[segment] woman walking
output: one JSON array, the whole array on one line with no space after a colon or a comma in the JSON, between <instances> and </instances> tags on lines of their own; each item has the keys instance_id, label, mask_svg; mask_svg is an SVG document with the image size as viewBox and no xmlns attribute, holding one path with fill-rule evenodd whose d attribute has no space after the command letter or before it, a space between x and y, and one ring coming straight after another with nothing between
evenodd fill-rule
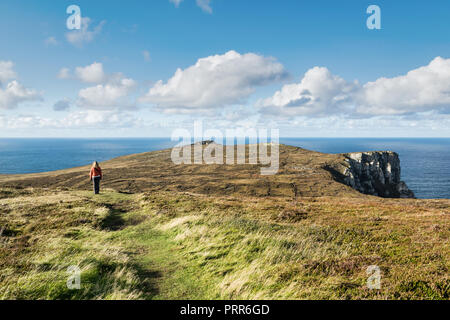
<instances>
[{"instance_id":1,"label":"woman walking","mask_svg":"<svg viewBox=\"0 0 450 320\"><path fill-rule=\"evenodd\" d=\"M94 194L99 194L100 188L100 181L102 178L102 171L97 161L94 161L92 165L92 167L90 171L90 178L92 182L93 180Z\"/></svg>"}]
</instances>

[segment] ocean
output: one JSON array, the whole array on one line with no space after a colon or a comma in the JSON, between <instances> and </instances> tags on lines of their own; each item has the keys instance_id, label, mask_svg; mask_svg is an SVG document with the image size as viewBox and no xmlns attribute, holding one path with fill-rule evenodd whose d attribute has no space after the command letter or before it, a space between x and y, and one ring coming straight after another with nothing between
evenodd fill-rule
<instances>
[{"instance_id":1,"label":"ocean","mask_svg":"<svg viewBox=\"0 0 450 320\"><path fill-rule=\"evenodd\" d=\"M383 151L388 150L397 152L400 156L402 172L402 178L415 193L418 198L450 198L450 138L280 138L280 143L296 146L326 153L341 153L367 151ZM119 156L163 149L172 147L175 143L166 138L74 139L41 139L1 138L0 143L0 174L15 174L44 172L86 165L95 160L101 162Z\"/></svg>"}]
</instances>

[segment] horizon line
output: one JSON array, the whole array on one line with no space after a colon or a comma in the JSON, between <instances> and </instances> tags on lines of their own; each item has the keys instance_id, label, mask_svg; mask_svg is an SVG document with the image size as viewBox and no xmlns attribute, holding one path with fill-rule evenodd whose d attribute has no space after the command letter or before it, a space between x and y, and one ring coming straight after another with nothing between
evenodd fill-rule
<instances>
[{"instance_id":1,"label":"horizon line","mask_svg":"<svg viewBox=\"0 0 450 320\"><path fill-rule=\"evenodd\" d=\"M359 137L343 136L339 137L327 136L317 136L313 137L299 136L280 136L279 139L450 139L450 136L413 136L409 137L401 136L372 137ZM0 141L2 139L166 139L171 140L171 137L154 137L150 136L146 137L139 136L121 137L71 137L50 137L46 136L42 137L30 137L26 136L22 137L0 137ZM248 137L233 137L236 138L250 138ZM195 139L202 138L204 137L193 137ZM182 139L177 140L172 140L175 142ZM228 137L224 136L223 138L225 139ZM209 140L214 140L213 138Z\"/></svg>"}]
</instances>

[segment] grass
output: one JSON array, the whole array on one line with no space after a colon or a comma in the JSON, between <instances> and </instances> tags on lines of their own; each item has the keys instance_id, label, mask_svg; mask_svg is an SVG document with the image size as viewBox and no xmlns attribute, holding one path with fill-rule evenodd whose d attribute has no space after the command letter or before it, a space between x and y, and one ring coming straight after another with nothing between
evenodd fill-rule
<instances>
[{"instance_id":1,"label":"grass","mask_svg":"<svg viewBox=\"0 0 450 320\"><path fill-rule=\"evenodd\" d=\"M343 196L351 194L355 197L362 196L355 190L337 181L327 168L333 165L346 164L344 155L333 155L320 153L290 146L280 145L280 167L277 175L261 176L261 169L259 165L176 165L171 161L171 149L121 157L101 163L105 176L101 186L118 191L128 193L158 192L163 191L179 193L184 192L190 192L214 196L219 195L239 196L243 194L259 197L272 196ZM22 175L0 175L0 187L9 190L20 188L24 191L30 188L41 188L65 190L89 190L91 186L86 174L90 167L80 167L51 172ZM3 196L9 196L6 190Z\"/></svg>"},{"instance_id":2,"label":"grass","mask_svg":"<svg viewBox=\"0 0 450 320\"><path fill-rule=\"evenodd\" d=\"M76 190L30 188L20 189L5 188L0 190L0 299L450 299L449 256L449 201L330 197L266 197L222 195L212 196L182 192L155 191L130 194L107 190L99 196ZM369 265L378 265L382 271L381 290L369 290L366 285L368 276L366 270ZM67 268L73 264L81 269L81 290L68 290L66 284L68 277Z\"/></svg>"}]
</instances>

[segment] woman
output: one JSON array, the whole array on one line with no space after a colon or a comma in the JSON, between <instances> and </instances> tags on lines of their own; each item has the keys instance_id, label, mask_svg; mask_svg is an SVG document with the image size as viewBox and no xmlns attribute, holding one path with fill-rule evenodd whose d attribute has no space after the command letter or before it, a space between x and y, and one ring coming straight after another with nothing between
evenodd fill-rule
<instances>
[{"instance_id":1,"label":"woman","mask_svg":"<svg viewBox=\"0 0 450 320\"><path fill-rule=\"evenodd\" d=\"M102 178L102 171L97 161L94 161L92 165L92 167L90 171L90 177L91 181L93 181L94 190L94 194L99 194L100 186L100 181Z\"/></svg>"}]
</instances>

